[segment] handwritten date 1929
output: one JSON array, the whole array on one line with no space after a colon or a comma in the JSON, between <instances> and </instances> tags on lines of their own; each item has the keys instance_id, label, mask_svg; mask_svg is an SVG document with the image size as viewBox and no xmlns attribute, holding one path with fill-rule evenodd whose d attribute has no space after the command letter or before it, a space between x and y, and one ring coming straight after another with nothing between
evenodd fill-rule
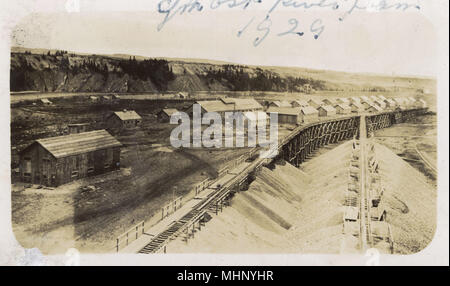
<instances>
[{"instance_id":1,"label":"handwritten date 1929","mask_svg":"<svg viewBox=\"0 0 450 286\"><path fill-rule=\"evenodd\" d=\"M256 47L261 44L264 40L271 32L272 25L272 21L268 13L263 20L255 24L257 32L261 33L254 39L253 44ZM294 18L290 18L287 22L290 27L276 34L279 37L288 35L301 37L306 33L298 27L300 25L298 20ZM313 21L309 27L309 32L313 35L314 39L318 39L321 33L324 31L325 27L322 23L322 19L317 19ZM255 20L254 16L244 27L237 32L237 36L240 37L253 23Z\"/></svg>"}]
</instances>

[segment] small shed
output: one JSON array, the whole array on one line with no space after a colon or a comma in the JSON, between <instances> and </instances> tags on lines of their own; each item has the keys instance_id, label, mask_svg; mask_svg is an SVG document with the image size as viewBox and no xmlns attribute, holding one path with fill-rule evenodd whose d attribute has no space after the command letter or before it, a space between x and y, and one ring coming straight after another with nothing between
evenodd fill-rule
<instances>
[{"instance_id":1,"label":"small shed","mask_svg":"<svg viewBox=\"0 0 450 286\"><path fill-rule=\"evenodd\" d=\"M383 100L379 99L378 99L374 101L374 105L376 105L380 107L381 109L385 109L386 108L386 104Z\"/></svg>"},{"instance_id":2,"label":"small shed","mask_svg":"<svg viewBox=\"0 0 450 286\"><path fill-rule=\"evenodd\" d=\"M364 106L358 102L354 101L356 102L351 102L349 106L350 106L351 110L351 112L356 113L365 111L364 110Z\"/></svg>"},{"instance_id":3,"label":"small shed","mask_svg":"<svg viewBox=\"0 0 450 286\"><path fill-rule=\"evenodd\" d=\"M168 122L170 121L170 117L175 113L179 111L178 110L173 108L164 108L166 109L162 109L159 113L158 111L157 117L160 122Z\"/></svg>"},{"instance_id":4,"label":"small shed","mask_svg":"<svg viewBox=\"0 0 450 286\"><path fill-rule=\"evenodd\" d=\"M329 105L323 105L318 108L319 116L320 117L328 117L336 115L336 109L333 107Z\"/></svg>"},{"instance_id":5,"label":"small shed","mask_svg":"<svg viewBox=\"0 0 450 286\"><path fill-rule=\"evenodd\" d=\"M335 109L337 114L345 115L350 114L352 110L351 109L349 105L341 103L334 106Z\"/></svg>"},{"instance_id":6,"label":"small shed","mask_svg":"<svg viewBox=\"0 0 450 286\"><path fill-rule=\"evenodd\" d=\"M382 112L382 108L377 105L373 104L374 105L370 105L366 110L369 112L374 113L378 112Z\"/></svg>"},{"instance_id":7,"label":"small shed","mask_svg":"<svg viewBox=\"0 0 450 286\"><path fill-rule=\"evenodd\" d=\"M41 105L51 105L53 104L49 99L45 98L41 99L39 100L41 101L39 101Z\"/></svg>"},{"instance_id":8,"label":"small shed","mask_svg":"<svg viewBox=\"0 0 450 286\"><path fill-rule=\"evenodd\" d=\"M360 102L360 103L364 108L366 110L372 106L373 105L372 101L363 99Z\"/></svg>"},{"instance_id":9,"label":"small shed","mask_svg":"<svg viewBox=\"0 0 450 286\"><path fill-rule=\"evenodd\" d=\"M354 96L355 97L350 97L349 99L351 103L359 103L361 102L361 98Z\"/></svg>"},{"instance_id":10,"label":"small shed","mask_svg":"<svg viewBox=\"0 0 450 286\"><path fill-rule=\"evenodd\" d=\"M397 105L395 101L390 98L388 98L384 100L385 105L386 103L386 108L393 108Z\"/></svg>"},{"instance_id":11,"label":"small shed","mask_svg":"<svg viewBox=\"0 0 450 286\"><path fill-rule=\"evenodd\" d=\"M99 100L100 99L96 96L91 96L90 95L89 100L93 102L98 102Z\"/></svg>"},{"instance_id":12,"label":"small shed","mask_svg":"<svg viewBox=\"0 0 450 286\"><path fill-rule=\"evenodd\" d=\"M416 99L413 97L407 97L406 100L407 100L409 105L412 106L414 106L416 103Z\"/></svg>"},{"instance_id":13,"label":"small shed","mask_svg":"<svg viewBox=\"0 0 450 286\"><path fill-rule=\"evenodd\" d=\"M76 134L84 132L87 132L89 127L89 123L78 123L76 124L68 124L68 130L69 134Z\"/></svg>"},{"instance_id":14,"label":"small shed","mask_svg":"<svg viewBox=\"0 0 450 286\"><path fill-rule=\"evenodd\" d=\"M180 99L184 99L188 98L188 94L183 92L180 92L176 94L175 97Z\"/></svg>"},{"instance_id":15,"label":"small shed","mask_svg":"<svg viewBox=\"0 0 450 286\"><path fill-rule=\"evenodd\" d=\"M323 102L320 100L316 98L312 98L308 100L309 107L310 106L314 108L317 109L322 105L323 105Z\"/></svg>"},{"instance_id":16,"label":"small shed","mask_svg":"<svg viewBox=\"0 0 450 286\"><path fill-rule=\"evenodd\" d=\"M296 108L288 107L270 107L267 111L267 113L278 113L278 123L287 124L294 124L301 123L302 121L301 114L301 108L297 107Z\"/></svg>"},{"instance_id":17,"label":"small shed","mask_svg":"<svg viewBox=\"0 0 450 286\"><path fill-rule=\"evenodd\" d=\"M364 96L360 96L361 101L360 99L360 101L372 102L371 101L371 100L368 96L362 95Z\"/></svg>"},{"instance_id":18,"label":"small shed","mask_svg":"<svg viewBox=\"0 0 450 286\"><path fill-rule=\"evenodd\" d=\"M106 103L108 103L112 101L112 97L111 96L103 95L102 97L101 95L100 101Z\"/></svg>"},{"instance_id":19,"label":"small shed","mask_svg":"<svg viewBox=\"0 0 450 286\"><path fill-rule=\"evenodd\" d=\"M306 106L308 107L301 108L302 121L305 122L309 122L314 121L318 119L319 114L318 110L314 108L311 106Z\"/></svg>"},{"instance_id":20,"label":"small shed","mask_svg":"<svg viewBox=\"0 0 450 286\"><path fill-rule=\"evenodd\" d=\"M378 98L384 101L384 100L388 99L383 95L378 95Z\"/></svg>"},{"instance_id":21,"label":"small shed","mask_svg":"<svg viewBox=\"0 0 450 286\"><path fill-rule=\"evenodd\" d=\"M135 111L129 110L125 110L121 111L114 112L109 116L107 117L106 122L108 129L115 131L120 131L126 129L132 129L138 127L142 121L141 115L140 117Z\"/></svg>"},{"instance_id":22,"label":"small shed","mask_svg":"<svg viewBox=\"0 0 450 286\"><path fill-rule=\"evenodd\" d=\"M427 108L427 103L426 101L422 99L418 99L417 102L418 103L417 106L421 108Z\"/></svg>"}]
</instances>

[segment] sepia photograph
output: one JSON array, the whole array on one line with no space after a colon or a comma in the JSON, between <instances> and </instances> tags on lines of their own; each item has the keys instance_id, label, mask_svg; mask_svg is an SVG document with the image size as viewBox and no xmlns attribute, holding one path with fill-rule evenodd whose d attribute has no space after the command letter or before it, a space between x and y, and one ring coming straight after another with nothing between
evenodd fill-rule
<instances>
[{"instance_id":1,"label":"sepia photograph","mask_svg":"<svg viewBox=\"0 0 450 286\"><path fill-rule=\"evenodd\" d=\"M9 24L8 45L4 60L10 70L5 76L5 130L2 145L8 170L2 177L3 191L10 204L8 221L18 248L26 253L5 259L14 265L33 253L41 257L71 253L98 255L137 255L141 257L175 254L273 254L404 257L419 255L433 243L440 218L447 224L446 242L448 250L448 188L445 203L439 195L439 179L449 179L438 167L439 160L448 164L448 155L438 152L438 125L444 124L438 110L445 104L448 112L448 94L439 94L441 61L438 28L430 19L428 1L263 1L176 0L139 1L131 8L123 1L113 1L109 8L105 1L87 4L82 1L45 1L37 10L30 9ZM439 203L447 208L446 218L439 215ZM441 95L447 100L439 103Z\"/></svg>"}]
</instances>

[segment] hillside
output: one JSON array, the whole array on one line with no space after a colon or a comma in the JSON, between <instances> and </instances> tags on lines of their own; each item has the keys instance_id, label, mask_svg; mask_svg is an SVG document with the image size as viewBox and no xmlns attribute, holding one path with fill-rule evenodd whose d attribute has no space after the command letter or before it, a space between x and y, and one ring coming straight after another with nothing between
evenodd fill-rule
<instances>
[{"instance_id":1,"label":"hillside","mask_svg":"<svg viewBox=\"0 0 450 286\"><path fill-rule=\"evenodd\" d=\"M139 92L188 91L247 91L300 92L321 91L394 91L403 90L415 92L433 90L434 80L425 78L397 77L315 70L292 67L261 67L241 65L216 61L189 59L149 58L140 56L118 55L97 55L53 50L12 48L10 81L11 91L66 92Z\"/></svg>"}]
</instances>

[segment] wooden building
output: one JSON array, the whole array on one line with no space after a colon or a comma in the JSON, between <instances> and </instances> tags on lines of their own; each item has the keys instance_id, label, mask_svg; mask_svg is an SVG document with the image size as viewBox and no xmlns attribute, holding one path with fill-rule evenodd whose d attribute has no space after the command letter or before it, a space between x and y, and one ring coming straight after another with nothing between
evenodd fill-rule
<instances>
[{"instance_id":1,"label":"wooden building","mask_svg":"<svg viewBox=\"0 0 450 286\"><path fill-rule=\"evenodd\" d=\"M75 134L89 131L89 123L78 123L76 124L68 124L68 133L71 134Z\"/></svg>"},{"instance_id":2,"label":"wooden building","mask_svg":"<svg viewBox=\"0 0 450 286\"><path fill-rule=\"evenodd\" d=\"M165 108L167 109L163 109L159 112L157 114L158 121L163 122L168 122L170 121L170 117L175 113L179 111L178 110L173 108Z\"/></svg>"},{"instance_id":3,"label":"wooden building","mask_svg":"<svg viewBox=\"0 0 450 286\"><path fill-rule=\"evenodd\" d=\"M106 122L108 129L115 132L119 132L123 130L127 130L136 128L141 124L142 120L141 116L138 115L135 111L129 110L123 110L125 111L120 111L114 112L110 115L107 117Z\"/></svg>"},{"instance_id":4,"label":"wooden building","mask_svg":"<svg viewBox=\"0 0 450 286\"><path fill-rule=\"evenodd\" d=\"M41 99L39 100L41 101L39 101L41 105L51 105L53 104L49 99L45 98Z\"/></svg>"},{"instance_id":5,"label":"wooden building","mask_svg":"<svg viewBox=\"0 0 450 286\"><path fill-rule=\"evenodd\" d=\"M321 100L314 98L310 98L308 102L309 106L314 107L312 108L318 109L322 104L323 106L323 102Z\"/></svg>"},{"instance_id":6,"label":"wooden building","mask_svg":"<svg viewBox=\"0 0 450 286\"><path fill-rule=\"evenodd\" d=\"M302 122L306 123L318 120L318 116L319 116L318 110L310 106L306 106L308 107L301 108L301 110Z\"/></svg>"},{"instance_id":7,"label":"wooden building","mask_svg":"<svg viewBox=\"0 0 450 286\"><path fill-rule=\"evenodd\" d=\"M349 99L351 103L359 103L361 102L361 98L354 96L355 97L350 97Z\"/></svg>"},{"instance_id":8,"label":"wooden building","mask_svg":"<svg viewBox=\"0 0 450 286\"><path fill-rule=\"evenodd\" d=\"M270 107L267 111L268 114L273 113L278 113L278 123L283 124L297 124L302 122L301 112L301 108L299 107L294 108L290 107Z\"/></svg>"},{"instance_id":9,"label":"wooden building","mask_svg":"<svg viewBox=\"0 0 450 286\"><path fill-rule=\"evenodd\" d=\"M360 103L364 108L366 110L372 106L373 105L371 101L370 100L362 99L361 99Z\"/></svg>"},{"instance_id":10,"label":"wooden building","mask_svg":"<svg viewBox=\"0 0 450 286\"><path fill-rule=\"evenodd\" d=\"M425 108L427 107L427 103L426 101L422 99L418 99L417 102L417 107L421 108Z\"/></svg>"},{"instance_id":11,"label":"wooden building","mask_svg":"<svg viewBox=\"0 0 450 286\"><path fill-rule=\"evenodd\" d=\"M349 105L345 104L341 104L343 103L339 104L338 104L333 107L336 109L336 113L339 114L343 115L347 115L351 113L351 109Z\"/></svg>"},{"instance_id":12,"label":"wooden building","mask_svg":"<svg viewBox=\"0 0 450 286\"><path fill-rule=\"evenodd\" d=\"M104 103L109 103L113 102L113 100L112 96L104 95L100 97L100 101Z\"/></svg>"},{"instance_id":13,"label":"wooden building","mask_svg":"<svg viewBox=\"0 0 450 286\"><path fill-rule=\"evenodd\" d=\"M288 103L290 102L283 100L285 101L277 101L279 100L270 102L269 107L277 107L281 108L292 107L291 103Z\"/></svg>"},{"instance_id":14,"label":"wooden building","mask_svg":"<svg viewBox=\"0 0 450 286\"><path fill-rule=\"evenodd\" d=\"M379 99L378 99L374 101L373 104L378 106L382 109L385 109L386 108L386 104L383 100Z\"/></svg>"},{"instance_id":15,"label":"wooden building","mask_svg":"<svg viewBox=\"0 0 450 286\"><path fill-rule=\"evenodd\" d=\"M365 110L364 106L357 101L353 101L355 102L351 102L349 106L350 106L351 110L352 113L356 113L363 112Z\"/></svg>"},{"instance_id":16,"label":"wooden building","mask_svg":"<svg viewBox=\"0 0 450 286\"><path fill-rule=\"evenodd\" d=\"M198 101L194 103L199 104L201 108L201 113L203 114L207 112L216 112L220 114L223 120L226 112L239 112L258 111L262 111L263 109L262 105L258 103L255 99L239 98L222 98L219 100L210 100ZM191 106L187 112L191 117L193 110L193 106Z\"/></svg>"},{"instance_id":17,"label":"wooden building","mask_svg":"<svg viewBox=\"0 0 450 286\"><path fill-rule=\"evenodd\" d=\"M88 132L41 139L37 140L20 152L19 172L21 180L28 183L38 184L55 187L65 183L92 175L100 174L120 168L120 151L121 143L118 141L105 130L97 130Z\"/></svg>"},{"instance_id":18,"label":"wooden building","mask_svg":"<svg viewBox=\"0 0 450 286\"><path fill-rule=\"evenodd\" d=\"M326 105L318 107L319 117L328 117L336 115L336 109L333 107L329 105Z\"/></svg>"},{"instance_id":19,"label":"wooden building","mask_svg":"<svg viewBox=\"0 0 450 286\"><path fill-rule=\"evenodd\" d=\"M384 100L385 105L386 103L386 108L390 108L391 109L395 108L396 104L397 105L395 101L390 98L388 98Z\"/></svg>"},{"instance_id":20,"label":"wooden building","mask_svg":"<svg viewBox=\"0 0 450 286\"><path fill-rule=\"evenodd\" d=\"M339 102L334 98L327 98L323 100L323 104L326 105L334 106Z\"/></svg>"},{"instance_id":21,"label":"wooden building","mask_svg":"<svg viewBox=\"0 0 450 286\"><path fill-rule=\"evenodd\" d=\"M373 104L374 105L370 105L366 110L369 112L374 113L378 112L382 112L383 110L380 106Z\"/></svg>"},{"instance_id":22,"label":"wooden building","mask_svg":"<svg viewBox=\"0 0 450 286\"><path fill-rule=\"evenodd\" d=\"M291 102L291 106L294 107L299 107L303 108L309 106L308 102L305 100L295 100Z\"/></svg>"}]
</instances>

